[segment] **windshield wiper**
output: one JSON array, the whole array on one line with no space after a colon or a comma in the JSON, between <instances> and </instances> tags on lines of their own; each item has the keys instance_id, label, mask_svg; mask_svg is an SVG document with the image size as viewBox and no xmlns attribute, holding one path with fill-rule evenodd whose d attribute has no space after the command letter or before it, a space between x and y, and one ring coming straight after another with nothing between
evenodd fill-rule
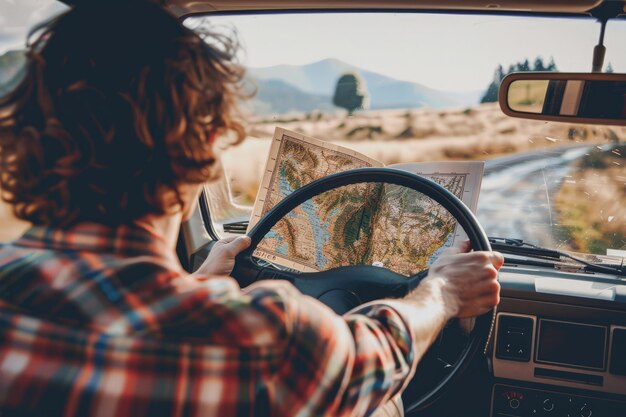
<instances>
[{"instance_id":1,"label":"windshield wiper","mask_svg":"<svg viewBox=\"0 0 626 417\"><path fill-rule=\"evenodd\" d=\"M505 254L510 254L520 256L525 256L542 260L531 263L538 266L551 266L555 267L557 262L567 259L581 265L581 269L585 272L591 272L604 273L614 275L626 276L626 268L623 263L619 264L603 264L590 262L580 258L561 251L539 247L539 246L525 242L520 239L489 237L490 242L493 250L499 251Z\"/></svg>"},{"instance_id":2,"label":"windshield wiper","mask_svg":"<svg viewBox=\"0 0 626 417\"><path fill-rule=\"evenodd\" d=\"M526 242L521 239L511 238L489 237L489 241L493 250L512 255L529 257L533 259L524 259L523 263L528 265L553 268L557 267L557 262L562 262L563 258L573 261L581 266L582 271L587 272L591 272L604 273L613 275L626 276L626 267L623 263L619 264L603 264L590 262L561 251L545 248L532 244ZM248 225L248 221L238 221L229 223L223 225L224 231L235 234L245 234ZM561 267L566 266L572 267L574 264L561 264ZM512 260L518 262L523 261L519 259Z\"/></svg>"}]
</instances>

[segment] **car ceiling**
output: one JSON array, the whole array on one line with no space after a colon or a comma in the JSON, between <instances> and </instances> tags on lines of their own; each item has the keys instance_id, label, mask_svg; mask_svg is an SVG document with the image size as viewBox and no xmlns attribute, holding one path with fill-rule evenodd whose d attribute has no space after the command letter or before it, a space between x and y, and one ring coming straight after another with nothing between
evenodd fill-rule
<instances>
[{"instance_id":1,"label":"car ceiling","mask_svg":"<svg viewBox=\"0 0 626 417\"><path fill-rule=\"evenodd\" d=\"M573 16L588 16L608 13L612 17L618 14L622 17L626 17L626 2L622 0L468 0L388 0L384 1L366 0L309 0L305 1L297 0L161 0L176 16L183 17L191 14L214 13L221 13L318 10L378 10L423 11L452 11L472 13L502 14L568 15ZM61 0L68 4L89 0Z\"/></svg>"}]
</instances>

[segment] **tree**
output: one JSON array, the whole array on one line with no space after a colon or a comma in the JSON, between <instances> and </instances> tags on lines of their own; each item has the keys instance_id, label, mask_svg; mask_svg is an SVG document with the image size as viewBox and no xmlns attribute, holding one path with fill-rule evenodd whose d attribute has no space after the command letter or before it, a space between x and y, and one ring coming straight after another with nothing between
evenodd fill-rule
<instances>
[{"instance_id":1,"label":"tree","mask_svg":"<svg viewBox=\"0 0 626 417\"><path fill-rule=\"evenodd\" d=\"M505 75L503 66L500 64L497 68L494 75L494 80L500 82L502 81Z\"/></svg>"},{"instance_id":2,"label":"tree","mask_svg":"<svg viewBox=\"0 0 626 417\"><path fill-rule=\"evenodd\" d=\"M614 70L611 63L609 62L606 67L605 72L606 73L614 73Z\"/></svg>"},{"instance_id":3,"label":"tree","mask_svg":"<svg viewBox=\"0 0 626 417\"><path fill-rule=\"evenodd\" d=\"M481 98L481 103L496 102L498 101L499 86L505 76L511 73L516 72L531 71L531 66L528 59L514 63L508 66L505 74L502 64L498 65L494 73L493 81L489 85L486 91ZM547 67L542 59L539 55L535 60L532 69L534 71L558 71L553 58L551 56Z\"/></svg>"},{"instance_id":4,"label":"tree","mask_svg":"<svg viewBox=\"0 0 626 417\"><path fill-rule=\"evenodd\" d=\"M525 59L523 62L519 63L518 64L518 71L530 71L530 64L528 59Z\"/></svg>"},{"instance_id":5,"label":"tree","mask_svg":"<svg viewBox=\"0 0 626 417\"><path fill-rule=\"evenodd\" d=\"M489 86L487 90L479 102L483 103L496 102L498 99L499 87L500 83L494 80Z\"/></svg>"},{"instance_id":6,"label":"tree","mask_svg":"<svg viewBox=\"0 0 626 417\"><path fill-rule=\"evenodd\" d=\"M347 110L349 115L353 115L354 111L358 109L363 109L367 108L368 102L368 96L364 80L356 73L346 73L338 79L333 99L333 104Z\"/></svg>"},{"instance_id":7,"label":"tree","mask_svg":"<svg viewBox=\"0 0 626 417\"><path fill-rule=\"evenodd\" d=\"M535 59L533 71L546 71L546 67L544 65L543 59L539 56Z\"/></svg>"},{"instance_id":8,"label":"tree","mask_svg":"<svg viewBox=\"0 0 626 417\"><path fill-rule=\"evenodd\" d=\"M494 72L493 79L484 95L482 97L480 101L481 103L494 102L498 100L499 86L505 75L502 65L499 65Z\"/></svg>"}]
</instances>

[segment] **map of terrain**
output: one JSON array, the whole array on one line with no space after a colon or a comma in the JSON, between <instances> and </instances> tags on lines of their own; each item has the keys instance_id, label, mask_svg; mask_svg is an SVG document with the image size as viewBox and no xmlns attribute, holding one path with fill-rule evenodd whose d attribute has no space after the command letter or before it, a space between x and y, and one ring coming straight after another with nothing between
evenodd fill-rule
<instances>
[{"instance_id":1,"label":"map of terrain","mask_svg":"<svg viewBox=\"0 0 626 417\"><path fill-rule=\"evenodd\" d=\"M371 220L374 208L379 199L380 187L374 184L359 184L344 187L321 194L301 205L278 223L260 244L254 255L297 270L316 271L362 261L366 248L364 244L371 233L367 225ZM347 151L323 142L304 138L290 131L274 138L266 171L267 181L262 181L262 190L259 194L253 215L253 223L294 190L315 180L339 171L381 165L376 161L355 152Z\"/></svg>"},{"instance_id":2,"label":"map of terrain","mask_svg":"<svg viewBox=\"0 0 626 417\"><path fill-rule=\"evenodd\" d=\"M444 208L433 200L408 188L387 184L356 184L325 192L299 206L274 226L259 245L254 255L278 265L305 272L319 271L345 265L364 264L376 264L406 275L411 275L426 268L446 246L450 246L458 235L456 222ZM346 148L278 128L275 133L260 190L254 207L250 228L266 213L282 199L298 188L324 176L350 169L383 165L380 162ZM461 199L477 199L477 195L469 190L468 186L480 181L475 172L479 166L482 175L482 162L460 163L448 163L454 166L472 164L472 173L461 170L457 173L439 171L425 174L418 172L420 167L432 169L431 164L406 164L397 166L428 176Z\"/></svg>"},{"instance_id":3,"label":"map of terrain","mask_svg":"<svg viewBox=\"0 0 626 417\"><path fill-rule=\"evenodd\" d=\"M406 275L413 275L427 268L441 251L453 243L457 224L452 215L437 202L416 191L396 185L386 184L384 188L373 225L373 230L367 258L364 263L371 264L375 263ZM463 196L467 174L440 174L438 175L429 175L429 178L446 188L459 198Z\"/></svg>"}]
</instances>

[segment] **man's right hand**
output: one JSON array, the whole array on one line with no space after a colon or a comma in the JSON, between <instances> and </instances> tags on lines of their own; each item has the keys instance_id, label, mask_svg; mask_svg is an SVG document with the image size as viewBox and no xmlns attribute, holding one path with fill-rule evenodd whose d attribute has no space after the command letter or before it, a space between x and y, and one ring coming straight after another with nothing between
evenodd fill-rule
<instances>
[{"instance_id":1,"label":"man's right hand","mask_svg":"<svg viewBox=\"0 0 626 417\"><path fill-rule=\"evenodd\" d=\"M480 315L490 310L499 303L500 286L497 280L497 273L504 262L503 256L498 252L488 252L484 251L468 252L470 248L468 241L461 246L448 249L431 267L428 274L423 283L429 282L441 284L441 293L446 311L450 317L468 318Z\"/></svg>"}]
</instances>

